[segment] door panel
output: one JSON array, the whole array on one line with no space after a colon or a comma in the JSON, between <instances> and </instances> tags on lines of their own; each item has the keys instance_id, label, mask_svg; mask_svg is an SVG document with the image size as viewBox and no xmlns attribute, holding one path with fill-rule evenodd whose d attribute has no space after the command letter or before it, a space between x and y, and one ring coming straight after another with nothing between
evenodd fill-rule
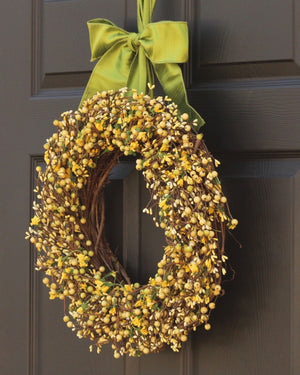
<instances>
[{"instance_id":1,"label":"door panel","mask_svg":"<svg viewBox=\"0 0 300 375\"><path fill-rule=\"evenodd\" d=\"M78 72L91 71L91 65L89 60L90 54L90 49L88 41L88 31L86 23L89 20L95 18L105 18L110 20L121 27L125 27L126 15L126 2L117 0L112 1L108 0L101 1L93 0L87 0L83 1L45 1L43 12L43 37L42 41L43 51L43 70L44 74Z\"/></svg>"},{"instance_id":2,"label":"door panel","mask_svg":"<svg viewBox=\"0 0 300 375\"><path fill-rule=\"evenodd\" d=\"M277 76L292 76L299 73L299 21L298 0L277 1L262 0L246 0L242 2L234 0L223 2L213 1L194 1L195 17L196 22L195 27L193 69L194 83L201 83L219 79L268 77Z\"/></svg>"},{"instance_id":3,"label":"door panel","mask_svg":"<svg viewBox=\"0 0 300 375\"><path fill-rule=\"evenodd\" d=\"M233 214L241 222L234 234L243 246L241 250L236 241L228 236L227 247L231 265L235 272L235 281L225 283L226 295L218 301L217 308L211 318L213 330L206 332L201 328L194 332L179 354L168 350L138 359L132 358L113 359L111 348L105 347L99 356L88 351L89 342L80 340L62 323L63 303L48 300L48 293L41 283L42 276L34 271L35 253L24 240L24 233L29 223L36 166L42 162L43 143L53 132L52 120L63 111L77 107L93 66L89 61L90 57L86 20L99 17L107 18L130 31L136 31L136 0L106 0L33 0L25 2L7 0L0 3L1 72L0 169L0 235L1 241L0 264L1 321L0 338L0 373L5 375L96 374L123 374L127 375L168 374L195 375L204 372L209 375L300 374L300 214L300 105L300 0L250 1L158 0L154 19L188 20L190 36L190 61L182 67L190 101L207 121L203 130L208 146L222 162L220 172ZM141 213L148 199L142 176L133 170L131 161L123 161L107 190L107 234L133 280L144 282L154 273L162 253L164 238L149 216Z\"/></svg>"},{"instance_id":4,"label":"door panel","mask_svg":"<svg viewBox=\"0 0 300 375\"><path fill-rule=\"evenodd\" d=\"M268 0L245 0L241 2L237 0L231 0L224 2L216 0L210 1L200 1L199 6L200 35L203 42L200 49L200 64L218 64L239 63L288 60L293 58L293 49L294 45L293 36L293 0L288 0L284 1L278 0L272 1L272 3Z\"/></svg>"},{"instance_id":5,"label":"door panel","mask_svg":"<svg viewBox=\"0 0 300 375\"><path fill-rule=\"evenodd\" d=\"M300 159L280 160L276 159L248 160L243 161L225 160L223 170L227 177L225 183L226 190L230 191L229 198L233 203L231 208L242 221L235 234L239 240L243 238L243 248L237 252L234 248L234 241L228 241L231 264L237 273L234 282L225 284L226 295L221 299L212 319L213 330L202 335L195 334L192 338L194 374L202 373L217 374L222 365L222 373L230 375L241 374L295 374L296 358L291 358L291 353L299 352L299 347L295 346L295 335L299 341L299 332L292 329L299 316L295 314L295 304L299 313L299 307L291 288L295 281L293 266L295 253L299 248L295 240L294 223L298 221L294 208L295 200L299 200L299 190L295 190L300 170Z\"/></svg>"}]
</instances>

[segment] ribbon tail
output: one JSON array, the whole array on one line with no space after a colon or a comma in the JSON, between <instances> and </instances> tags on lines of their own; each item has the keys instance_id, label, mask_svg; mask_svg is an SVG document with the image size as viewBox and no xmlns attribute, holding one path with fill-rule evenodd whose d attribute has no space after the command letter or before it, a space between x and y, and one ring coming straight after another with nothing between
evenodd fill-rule
<instances>
[{"instance_id":1,"label":"ribbon tail","mask_svg":"<svg viewBox=\"0 0 300 375\"><path fill-rule=\"evenodd\" d=\"M133 57L134 55L130 49L123 46L124 42L119 42L114 45L103 55L94 68L88 82L80 103L79 108L82 106L83 102L90 98L98 92L110 90L116 91L123 87L127 86L127 82Z\"/></svg>"},{"instance_id":2,"label":"ribbon tail","mask_svg":"<svg viewBox=\"0 0 300 375\"><path fill-rule=\"evenodd\" d=\"M198 132L205 122L195 109L188 103L187 95L183 78L181 69L178 64L172 63L166 63L164 64L153 64L156 75L163 88L165 93L177 104L178 108L181 113L187 113L192 121L193 120L198 119L197 123L193 128Z\"/></svg>"},{"instance_id":3,"label":"ribbon tail","mask_svg":"<svg viewBox=\"0 0 300 375\"><path fill-rule=\"evenodd\" d=\"M154 80L153 68L151 63L145 54L143 47L140 46L138 52L134 58L130 67L130 71L127 84L128 88L136 89L138 93L143 92L145 95L148 91L148 83L153 84Z\"/></svg>"}]
</instances>

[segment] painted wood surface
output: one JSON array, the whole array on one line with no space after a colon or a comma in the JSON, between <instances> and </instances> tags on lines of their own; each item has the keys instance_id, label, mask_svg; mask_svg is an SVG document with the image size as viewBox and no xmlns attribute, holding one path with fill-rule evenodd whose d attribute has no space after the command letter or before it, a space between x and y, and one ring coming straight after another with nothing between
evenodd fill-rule
<instances>
[{"instance_id":1,"label":"painted wood surface","mask_svg":"<svg viewBox=\"0 0 300 375\"><path fill-rule=\"evenodd\" d=\"M129 358L114 360L109 346L99 355L88 352L88 342L78 340L62 321L63 311L62 302L48 301L47 292L34 268L35 254L24 239L24 233L29 223L36 166L42 164L43 142L55 131L51 121L63 111L76 108L93 65L90 58L86 20L93 18L108 18L132 32L136 29L135 0L33 0L27 1L7 0L0 3L0 71L1 75L0 164L0 236L1 240L0 271L0 373L4 375L124 374L129 375L167 374L194 375L202 374L255 375L296 375L300 373L300 171L300 0L225 0L158 0L154 19L188 20L190 36L190 60L183 68L190 100L208 123L203 130L209 147L223 162L220 168L225 191L229 199L234 216L239 219L240 225L234 234L243 245L242 249L228 236L227 247L231 265L236 272L235 281L225 283L226 294L218 303L212 318L212 331L200 329L194 332L180 354L169 350L137 359ZM155 272L157 260L161 257L164 238L142 211L148 196L141 176L125 160L107 190L107 234L134 280L144 282Z\"/></svg>"}]
</instances>

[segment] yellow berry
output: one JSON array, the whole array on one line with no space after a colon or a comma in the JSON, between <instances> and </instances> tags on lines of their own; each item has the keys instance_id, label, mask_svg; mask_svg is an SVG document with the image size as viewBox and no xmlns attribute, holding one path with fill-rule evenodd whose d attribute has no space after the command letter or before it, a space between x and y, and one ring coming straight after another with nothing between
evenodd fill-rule
<instances>
[{"instance_id":1,"label":"yellow berry","mask_svg":"<svg viewBox=\"0 0 300 375\"><path fill-rule=\"evenodd\" d=\"M235 226L238 224L238 220L236 219L232 219L231 223L234 227Z\"/></svg>"}]
</instances>

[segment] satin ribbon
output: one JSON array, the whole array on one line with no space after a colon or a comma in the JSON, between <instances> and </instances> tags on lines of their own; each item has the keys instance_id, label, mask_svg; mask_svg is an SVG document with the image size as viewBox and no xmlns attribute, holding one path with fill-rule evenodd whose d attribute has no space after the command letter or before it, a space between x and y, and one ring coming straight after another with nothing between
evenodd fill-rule
<instances>
[{"instance_id":1,"label":"satin ribbon","mask_svg":"<svg viewBox=\"0 0 300 375\"><path fill-rule=\"evenodd\" d=\"M95 19L88 22L91 51L91 61L99 60L91 75L80 104L98 92L110 90L118 90L123 87L133 88L140 92L147 93L148 89L147 83L154 83L154 71L164 91L177 105L181 113L188 113L191 120L198 119L196 131L205 123L197 112L189 105L181 70L177 63L185 63L188 58L188 31L186 22L163 21L151 23L152 15L156 0L138 0L138 33L130 33L118 27L110 21L105 19Z\"/></svg>"}]
</instances>

